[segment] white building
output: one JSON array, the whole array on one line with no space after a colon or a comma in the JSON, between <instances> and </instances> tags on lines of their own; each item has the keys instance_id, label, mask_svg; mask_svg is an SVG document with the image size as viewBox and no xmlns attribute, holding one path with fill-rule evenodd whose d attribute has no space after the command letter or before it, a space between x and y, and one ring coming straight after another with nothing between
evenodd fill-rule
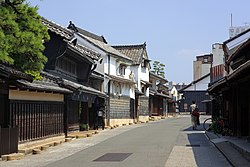
<instances>
[{"instance_id":1,"label":"white building","mask_svg":"<svg viewBox=\"0 0 250 167\"><path fill-rule=\"evenodd\" d=\"M135 95L135 108L134 117L136 121L140 121L144 122L149 120L149 85L150 87L149 78L149 71L150 67L148 55L146 49L146 43L142 44L136 45L126 45L112 46L116 49L130 58L133 62L132 66L131 67L131 78L133 78L136 84L135 83L136 88Z\"/></svg>"},{"instance_id":2,"label":"white building","mask_svg":"<svg viewBox=\"0 0 250 167\"><path fill-rule=\"evenodd\" d=\"M250 28L250 26L248 23L247 25L241 26L231 26L229 29L229 38L234 38L232 37L236 36L241 33L245 31Z\"/></svg>"},{"instance_id":3,"label":"white building","mask_svg":"<svg viewBox=\"0 0 250 167\"><path fill-rule=\"evenodd\" d=\"M127 55L123 54L109 45L103 36L99 36L95 34L91 33L80 28L76 27L71 23L69 27L75 30L75 36L77 39L77 43L85 46L89 48L94 50L100 54L101 54L102 59L96 63L96 69L94 69L95 74L100 76L99 77L103 76L104 80L103 85L103 91L108 95L106 109L106 124L111 126L118 125L133 123L134 122L133 113L133 109L131 109L131 106L134 106L135 98L135 81L130 77L131 71L132 60Z\"/></svg>"}]
</instances>

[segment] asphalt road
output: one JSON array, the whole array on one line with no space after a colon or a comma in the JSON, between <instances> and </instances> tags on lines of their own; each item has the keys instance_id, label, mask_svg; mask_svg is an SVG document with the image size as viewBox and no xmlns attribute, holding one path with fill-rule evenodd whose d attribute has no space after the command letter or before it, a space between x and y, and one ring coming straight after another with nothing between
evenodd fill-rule
<instances>
[{"instance_id":1,"label":"asphalt road","mask_svg":"<svg viewBox=\"0 0 250 167\"><path fill-rule=\"evenodd\" d=\"M223 156L218 151L208 140L200 126L200 130L192 131L190 125L190 116L183 116L181 117L169 118L154 122L143 124L120 127L113 130L105 130L98 134L90 138L78 139L69 143L65 143L57 147L53 147L39 155L29 155L22 160L9 162L0 162L0 166L7 167L16 166L20 167L24 166L28 167L30 166L34 167L38 166L55 167L107 167L148 167L181 166L230 166Z\"/></svg>"},{"instance_id":2,"label":"asphalt road","mask_svg":"<svg viewBox=\"0 0 250 167\"><path fill-rule=\"evenodd\" d=\"M186 119L180 118L176 118L147 124L146 126L142 126L123 133L107 140L99 144L79 152L78 153L59 161L53 163L48 165L48 167L65 167L74 166L81 167L79 166L93 167L97 166L118 167L128 167L139 166L143 167L164 166L167 159L174 145L177 138L179 132L183 127L188 125L190 121ZM130 153L130 155L125 159L121 161L93 161L108 153ZM125 154L121 154L117 156L121 156Z\"/></svg>"}]
</instances>

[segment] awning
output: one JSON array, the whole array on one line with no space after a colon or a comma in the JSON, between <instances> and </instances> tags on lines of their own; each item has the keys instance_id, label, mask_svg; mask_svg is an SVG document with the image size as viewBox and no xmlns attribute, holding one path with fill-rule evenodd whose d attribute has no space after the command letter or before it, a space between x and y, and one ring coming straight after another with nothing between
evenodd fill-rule
<instances>
[{"instance_id":1,"label":"awning","mask_svg":"<svg viewBox=\"0 0 250 167\"><path fill-rule=\"evenodd\" d=\"M231 81L238 78L238 77L242 77L249 76L244 74L247 72L249 72L250 66L250 60L248 60L248 61L241 65L236 69L232 72L234 73L229 74L227 78L228 81Z\"/></svg>"},{"instance_id":2,"label":"awning","mask_svg":"<svg viewBox=\"0 0 250 167\"><path fill-rule=\"evenodd\" d=\"M122 83L135 84L135 82L133 80L124 78L119 76L107 75L109 76L111 81L114 81Z\"/></svg>"},{"instance_id":3,"label":"awning","mask_svg":"<svg viewBox=\"0 0 250 167\"><path fill-rule=\"evenodd\" d=\"M64 93L68 94L73 93L71 90L64 88L60 87L58 84L50 82L38 81L29 82L25 80L17 80L12 84L19 88L24 89L34 90L41 91L53 92L60 93Z\"/></svg>"},{"instance_id":4,"label":"awning","mask_svg":"<svg viewBox=\"0 0 250 167\"><path fill-rule=\"evenodd\" d=\"M170 96L164 94L158 93L154 94L157 96L159 96L171 99Z\"/></svg>"},{"instance_id":5,"label":"awning","mask_svg":"<svg viewBox=\"0 0 250 167\"><path fill-rule=\"evenodd\" d=\"M152 85L153 84L147 81L141 80L141 83L147 86L148 87Z\"/></svg>"},{"instance_id":6,"label":"awning","mask_svg":"<svg viewBox=\"0 0 250 167\"><path fill-rule=\"evenodd\" d=\"M208 87L207 91L210 93L216 92L222 90L220 89L226 86L226 82L227 82L225 77L222 78Z\"/></svg>"},{"instance_id":7,"label":"awning","mask_svg":"<svg viewBox=\"0 0 250 167\"><path fill-rule=\"evenodd\" d=\"M70 87L70 88L78 91L84 93L86 93L99 96L99 97L106 98L107 96L106 94L91 87L87 86L77 83L64 79L62 79L62 84L66 87Z\"/></svg>"}]
</instances>

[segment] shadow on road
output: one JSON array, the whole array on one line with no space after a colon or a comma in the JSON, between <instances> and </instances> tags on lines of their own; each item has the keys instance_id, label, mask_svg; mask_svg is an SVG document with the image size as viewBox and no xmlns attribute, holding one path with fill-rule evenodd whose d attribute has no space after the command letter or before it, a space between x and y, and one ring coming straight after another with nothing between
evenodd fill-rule
<instances>
[{"instance_id":1,"label":"shadow on road","mask_svg":"<svg viewBox=\"0 0 250 167\"><path fill-rule=\"evenodd\" d=\"M222 154L220 154L216 148L210 142L207 137L205 133L202 125L198 126L197 130L192 130L192 126L188 127L182 130L186 133L187 137L188 143L186 143L186 148L188 148L192 149L193 155L195 160L198 167L211 166L218 165L219 163L219 166L226 166L228 165L224 158Z\"/></svg>"}]
</instances>

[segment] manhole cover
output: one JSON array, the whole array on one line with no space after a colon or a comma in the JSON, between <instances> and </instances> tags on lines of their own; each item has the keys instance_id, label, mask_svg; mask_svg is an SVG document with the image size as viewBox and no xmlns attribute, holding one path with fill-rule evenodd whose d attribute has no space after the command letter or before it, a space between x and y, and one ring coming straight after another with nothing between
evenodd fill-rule
<instances>
[{"instance_id":1,"label":"manhole cover","mask_svg":"<svg viewBox=\"0 0 250 167\"><path fill-rule=\"evenodd\" d=\"M129 157L132 153L109 153L105 154L102 156L92 161L122 161Z\"/></svg>"},{"instance_id":2,"label":"manhole cover","mask_svg":"<svg viewBox=\"0 0 250 167\"><path fill-rule=\"evenodd\" d=\"M200 145L198 144L186 144L187 147L200 147Z\"/></svg>"}]
</instances>

